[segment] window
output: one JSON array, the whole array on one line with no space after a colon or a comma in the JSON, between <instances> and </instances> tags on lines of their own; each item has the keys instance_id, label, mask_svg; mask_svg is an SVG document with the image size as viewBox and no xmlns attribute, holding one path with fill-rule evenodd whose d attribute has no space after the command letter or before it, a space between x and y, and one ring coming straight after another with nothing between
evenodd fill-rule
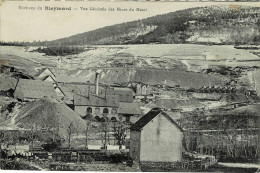
<instances>
[{"instance_id":1,"label":"window","mask_svg":"<svg viewBox=\"0 0 260 173\"><path fill-rule=\"evenodd\" d=\"M111 111L112 114L116 114L117 112L117 111L114 107Z\"/></svg>"},{"instance_id":2,"label":"window","mask_svg":"<svg viewBox=\"0 0 260 173\"><path fill-rule=\"evenodd\" d=\"M100 114L100 108L95 108L95 113L96 115Z\"/></svg>"},{"instance_id":3,"label":"window","mask_svg":"<svg viewBox=\"0 0 260 173\"><path fill-rule=\"evenodd\" d=\"M109 112L108 108L104 108L103 111L104 114L108 114Z\"/></svg>"},{"instance_id":4,"label":"window","mask_svg":"<svg viewBox=\"0 0 260 173\"><path fill-rule=\"evenodd\" d=\"M125 119L126 123L129 123L130 121L130 116L126 116Z\"/></svg>"},{"instance_id":5,"label":"window","mask_svg":"<svg viewBox=\"0 0 260 173\"><path fill-rule=\"evenodd\" d=\"M91 115L92 113L92 109L93 108L89 107L87 109L87 115Z\"/></svg>"},{"instance_id":6,"label":"window","mask_svg":"<svg viewBox=\"0 0 260 173\"><path fill-rule=\"evenodd\" d=\"M111 120L113 122L117 122L117 121L116 117L112 117Z\"/></svg>"}]
</instances>

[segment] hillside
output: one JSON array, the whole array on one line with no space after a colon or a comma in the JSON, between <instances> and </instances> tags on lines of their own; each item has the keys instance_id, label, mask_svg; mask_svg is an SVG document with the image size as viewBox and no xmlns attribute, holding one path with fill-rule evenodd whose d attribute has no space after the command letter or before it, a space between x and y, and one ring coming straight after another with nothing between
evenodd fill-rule
<instances>
[{"instance_id":1,"label":"hillside","mask_svg":"<svg viewBox=\"0 0 260 173\"><path fill-rule=\"evenodd\" d=\"M98 44L137 44L160 43L164 44L169 43L189 43L234 44L260 44L260 18L259 20L260 12L260 7L254 7L231 5L227 6L222 4L218 6L201 7L172 12L167 14L159 15L145 19L109 26L95 30L48 42L46 44L55 45L58 43L65 45L75 45Z\"/></svg>"},{"instance_id":2,"label":"hillside","mask_svg":"<svg viewBox=\"0 0 260 173\"><path fill-rule=\"evenodd\" d=\"M208 86L212 85L223 86L230 81L227 77L213 74L207 74L191 72L176 70L172 69L170 70L151 68L106 68L102 69L98 68L94 68L90 69L83 69L77 70L79 69L67 71L69 76L74 76L81 77L83 83L84 82L89 81L94 82L95 76L97 69L100 71L100 82L106 84L118 84L125 85L130 82L139 83L143 83L153 85L166 85L174 87L178 85L182 88L200 88L204 86Z\"/></svg>"},{"instance_id":3,"label":"hillside","mask_svg":"<svg viewBox=\"0 0 260 173\"><path fill-rule=\"evenodd\" d=\"M21 110L17 116L15 120L15 124L23 128L33 128L40 129L45 128L49 129L54 128L59 128L58 131L59 136L63 137L68 135L68 128L72 123L72 132L75 133L79 132L79 133L84 131L85 127L85 123L83 119L76 113L68 107L62 102L60 102L52 98L47 97L43 98L44 99L34 101L33 103L29 103L22 107Z\"/></svg>"}]
</instances>

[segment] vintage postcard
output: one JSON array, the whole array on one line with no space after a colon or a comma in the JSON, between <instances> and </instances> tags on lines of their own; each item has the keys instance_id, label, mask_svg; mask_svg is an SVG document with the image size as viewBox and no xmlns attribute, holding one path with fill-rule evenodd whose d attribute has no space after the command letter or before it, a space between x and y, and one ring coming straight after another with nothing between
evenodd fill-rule
<instances>
[{"instance_id":1,"label":"vintage postcard","mask_svg":"<svg viewBox=\"0 0 260 173\"><path fill-rule=\"evenodd\" d=\"M260 2L164 2L110 1L3 1L0 5L0 170L70 171L135 172L208 172L251 173L260 172L260 136Z\"/></svg>"}]
</instances>

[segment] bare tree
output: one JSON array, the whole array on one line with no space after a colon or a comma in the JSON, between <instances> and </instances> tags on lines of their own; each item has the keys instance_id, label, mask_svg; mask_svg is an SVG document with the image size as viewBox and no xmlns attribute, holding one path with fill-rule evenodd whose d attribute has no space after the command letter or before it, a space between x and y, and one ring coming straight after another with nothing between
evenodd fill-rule
<instances>
[{"instance_id":1,"label":"bare tree","mask_svg":"<svg viewBox=\"0 0 260 173\"><path fill-rule=\"evenodd\" d=\"M86 149L88 147L88 143L89 139L88 140L89 136L89 132L91 129L92 122L91 121L87 121L86 126L85 132L86 138L85 145Z\"/></svg>"},{"instance_id":2,"label":"bare tree","mask_svg":"<svg viewBox=\"0 0 260 173\"><path fill-rule=\"evenodd\" d=\"M129 126L128 126L121 121L117 122L115 122L114 125L114 136L117 141L118 146L119 144L119 149L122 149L122 145L126 144L125 143L126 136L127 134L128 129L129 131Z\"/></svg>"},{"instance_id":3,"label":"bare tree","mask_svg":"<svg viewBox=\"0 0 260 173\"><path fill-rule=\"evenodd\" d=\"M106 147L106 146L109 141L109 122L105 121L106 122L102 122L101 125L100 129L101 141L105 149Z\"/></svg>"},{"instance_id":4,"label":"bare tree","mask_svg":"<svg viewBox=\"0 0 260 173\"><path fill-rule=\"evenodd\" d=\"M68 135L68 148L71 148L71 137L75 130L75 129L72 122L71 122L68 127L67 131Z\"/></svg>"}]
</instances>

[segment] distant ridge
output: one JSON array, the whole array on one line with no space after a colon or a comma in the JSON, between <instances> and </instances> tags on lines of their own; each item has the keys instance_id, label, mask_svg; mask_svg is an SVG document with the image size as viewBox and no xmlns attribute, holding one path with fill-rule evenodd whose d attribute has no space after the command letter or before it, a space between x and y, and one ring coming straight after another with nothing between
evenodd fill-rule
<instances>
[{"instance_id":1,"label":"distant ridge","mask_svg":"<svg viewBox=\"0 0 260 173\"><path fill-rule=\"evenodd\" d=\"M44 44L51 45L99 45L122 44L149 44L154 43L158 44L175 43L197 43L226 44L260 44L260 7L255 7L232 5L219 5L217 6L200 7L182 10L152 17L145 19L114 25L105 27L91 31L52 41L48 42L44 42Z\"/></svg>"}]
</instances>

